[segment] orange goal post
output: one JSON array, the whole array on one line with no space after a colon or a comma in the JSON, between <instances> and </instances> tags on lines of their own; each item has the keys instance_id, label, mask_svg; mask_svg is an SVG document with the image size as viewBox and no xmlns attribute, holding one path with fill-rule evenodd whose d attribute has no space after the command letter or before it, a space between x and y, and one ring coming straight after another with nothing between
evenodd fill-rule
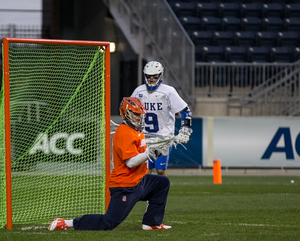
<instances>
[{"instance_id":1,"label":"orange goal post","mask_svg":"<svg viewBox=\"0 0 300 241\"><path fill-rule=\"evenodd\" d=\"M0 115L0 228L5 226L12 230L12 224L48 224L54 217L73 218L90 213L105 213L109 202L109 192L106 181L110 172L110 43L101 41L54 40L46 39L4 38L2 47L3 51L3 73L1 94Z\"/></svg>"}]
</instances>

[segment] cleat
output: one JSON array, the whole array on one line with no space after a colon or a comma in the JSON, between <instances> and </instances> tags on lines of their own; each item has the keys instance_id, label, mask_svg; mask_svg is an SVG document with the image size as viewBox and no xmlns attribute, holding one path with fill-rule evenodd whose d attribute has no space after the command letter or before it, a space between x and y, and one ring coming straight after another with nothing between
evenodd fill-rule
<instances>
[{"instance_id":1,"label":"cleat","mask_svg":"<svg viewBox=\"0 0 300 241\"><path fill-rule=\"evenodd\" d=\"M64 219L56 218L50 223L50 224L48 228L49 231L58 230L67 230L68 228L67 224L66 224Z\"/></svg>"},{"instance_id":2,"label":"cleat","mask_svg":"<svg viewBox=\"0 0 300 241\"><path fill-rule=\"evenodd\" d=\"M169 226L162 224L158 226L151 226L143 224L142 226L142 230L148 231L153 230L166 230L171 229L171 226Z\"/></svg>"}]
</instances>

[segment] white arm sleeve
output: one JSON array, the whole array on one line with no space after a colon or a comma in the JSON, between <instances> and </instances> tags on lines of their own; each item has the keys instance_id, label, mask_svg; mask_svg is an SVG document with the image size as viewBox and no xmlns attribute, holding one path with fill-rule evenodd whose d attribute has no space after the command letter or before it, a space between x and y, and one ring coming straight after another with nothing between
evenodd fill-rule
<instances>
[{"instance_id":1,"label":"white arm sleeve","mask_svg":"<svg viewBox=\"0 0 300 241\"><path fill-rule=\"evenodd\" d=\"M147 147L146 151L126 160L125 163L129 168L132 168L137 166L141 164L147 160L148 158L148 156L149 152Z\"/></svg>"}]
</instances>

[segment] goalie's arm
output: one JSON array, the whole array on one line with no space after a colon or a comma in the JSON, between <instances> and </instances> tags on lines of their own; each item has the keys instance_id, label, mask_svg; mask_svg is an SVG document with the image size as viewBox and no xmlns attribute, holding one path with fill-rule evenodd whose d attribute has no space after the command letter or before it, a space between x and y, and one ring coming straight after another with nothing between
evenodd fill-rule
<instances>
[{"instance_id":1,"label":"goalie's arm","mask_svg":"<svg viewBox=\"0 0 300 241\"><path fill-rule=\"evenodd\" d=\"M161 154L161 151L157 149L154 147L148 147L144 153L141 153L133 157L126 160L125 163L129 168L132 168L140 165L147 160L150 159L156 160Z\"/></svg>"},{"instance_id":2,"label":"goalie's arm","mask_svg":"<svg viewBox=\"0 0 300 241\"><path fill-rule=\"evenodd\" d=\"M141 153L133 157L126 160L125 163L129 168L132 168L142 164L144 162L148 159L147 150L146 148L146 151L143 153Z\"/></svg>"}]
</instances>

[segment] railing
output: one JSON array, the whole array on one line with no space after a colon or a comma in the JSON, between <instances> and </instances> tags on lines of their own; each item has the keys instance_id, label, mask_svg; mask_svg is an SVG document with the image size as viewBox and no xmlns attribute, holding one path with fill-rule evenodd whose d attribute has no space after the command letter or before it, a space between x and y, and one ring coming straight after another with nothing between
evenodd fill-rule
<instances>
[{"instance_id":1,"label":"railing","mask_svg":"<svg viewBox=\"0 0 300 241\"><path fill-rule=\"evenodd\" d=\"M10 37L29 38L42 38L43 32L44 31L41 26L37 25L23 25L9 24L7 25L0 25L0 36L1 40L3 37Z\"/></svg>"},{"instance_id":2,"label":"railing","mask_svg":"<svg viewBox=\"0 0 300 241\"><path fill-rule=\"evenodd\" d=\"M230 110L237 107L240 111L240 115L263 116L291 116L300 115L300 60L294 63L275 63L261 64L249 63L245 64L229 63L217 63L213 64L203 63L198 63L196 69L196 76L197 96L227 97L227 115L230 115ZM246 113L242 110L248 110Z\"/></svg>"},{"instance_id":3,"label":"railing","mask_svg":"<svg viewBox=\"0 0 300 241\"><path fill-rule=\"evenodd\" d=\"M175 87L182 97L192 106L194 105L194 80L195 62L194 45L172 10L166 0L109 0L109 7L112 14L128 40L131 44L133 49L147 61L154 60L161 61L165 68L165 82Z\"/></svg>"}]
</instances>

